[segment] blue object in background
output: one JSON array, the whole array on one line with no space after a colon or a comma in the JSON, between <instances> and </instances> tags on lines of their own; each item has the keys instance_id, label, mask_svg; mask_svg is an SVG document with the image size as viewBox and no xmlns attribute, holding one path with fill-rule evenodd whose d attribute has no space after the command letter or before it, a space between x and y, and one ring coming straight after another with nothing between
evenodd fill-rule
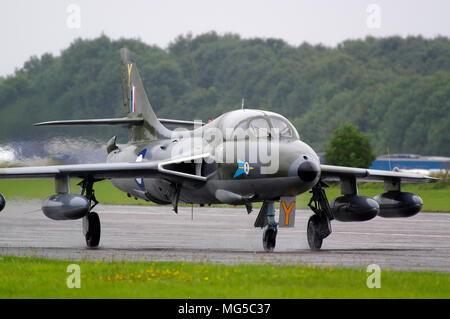
<instances>
[{"instance_id":1,"label":"blue object in background","mask_svg":"<svg viewBox=\"0 0 450 319\"><path fill-rule=\"evenodd\" d=\"M375 160L369 168L371 169L384 170L391 170L395 167L402 169L417 169L436 170L445 169L449 162L429 161L401 161L391 160L389 165L389 160Z\"/></svg>"}]
</instances>

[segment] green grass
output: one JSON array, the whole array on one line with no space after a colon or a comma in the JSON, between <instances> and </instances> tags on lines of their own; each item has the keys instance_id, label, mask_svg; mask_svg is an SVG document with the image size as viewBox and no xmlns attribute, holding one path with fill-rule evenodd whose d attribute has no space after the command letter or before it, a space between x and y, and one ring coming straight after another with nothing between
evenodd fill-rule
<instances>
[{"instance_id":1,"label":"green grass","mask_svg":"<svg viewBox=\"0 0 450 319\"><path fill-rule=\"evenodd\" d=\"M333 298L450 298L450 274L431 272L402 272L381 270L381 288L368 289L366 281L370 274L363 269L342 269L326 267L304 266L238 265L231 266L221 265L158 262L74 262L18 257L0 257L0 298L176 298ZM68 275L67 266L72 263L79 264L81 271L81 288L70 289L65 285Z\"/></svg>"},{"instance_id":2,"label":"green grass","mask_svg":"<svg viewBox=\"0 0 450 319\"><path fill-rule=\"evenodd\" d=\"M32 199L36 198L43 199L55 193L53 180L0 180L0 192L8 199ZM439 182L431 184L406 184L402 186L403 191L413 192L419 195L423 199L424 203L423 211L444 212L450 212L450 186L448 182ZM128 198L126 194L117 189L108 181L103 181L95 184L96 196L99 201L104 204L127 205L151 205L151 203L141 200L136 200L132 198ZM360 183L358 190L360 195L373 196L384 192L382 183ZM297 208L306 208L311 195L308 192L298 196ZM330 186L326 191L329 200L340 196L340 186ZM78 181L72 180L72 191L77 193L80 188L76 185ZM254 204L257 209L261 204Z\"/></svg>"},{"instance_id":3,"label":"green grass","mask_svg":"<svg viewBox=\"0 0 450 319\"><path fill-rule=\"evenodd\" d=\"M4 195L6 199L44 199L55 193L54 180L46 180L34 179L32 180L0 180L0 192ZM116 188L108 181L103 181L95 184L95 194L97 199L102 203L106 204L129 205L148 205L151 203L141 200L136 200L132 198L128 198L126 194ZM79 193L80 188L77 184L80 180L71 180L71 191L74 193Z\"/></svg>"}]
</instances>

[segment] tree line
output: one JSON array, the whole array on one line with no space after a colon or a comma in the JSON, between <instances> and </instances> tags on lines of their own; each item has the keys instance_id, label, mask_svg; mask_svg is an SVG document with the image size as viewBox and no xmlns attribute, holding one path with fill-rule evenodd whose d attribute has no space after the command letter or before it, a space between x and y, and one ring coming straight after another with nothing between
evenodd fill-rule
<instances>
[{"instance_id":1,"label":"tree line","mask_svg":"<svg viewBox=\"0 0 450 319\"><path fill-rule=\"evenodd\" d=\"M116 128L34 128L33 123L46 120L121 117L125 114L122 106L119 49L126 46L132 51L151 102L159 118L211 120L226 111L240 108L243 97L247 108L258 108L277 112L289 118L297 128L302 139L319 151L323 151L334 130L344 123L351 123L370 136L376 153L385 154L387 148L393 153L406 152L427 155L450 155L450 40L445 37L426 39L419 36L406 38L395 36L383 38L366 37L360 40L347 40L334 47L304 43L295 47L280 39L242 38L236 34L219 34L212 32L194 37L190 34L179 36L165 48L149 45L135 39L111 40L105 35L92 40L77 39L58 56L47 54L32 57L12 75L0 78L0 142L21 139L43 138L55 135L84 136L90 135L106 140L117 133L124 140L127 133Z\"/></svg>"}]
</instances>

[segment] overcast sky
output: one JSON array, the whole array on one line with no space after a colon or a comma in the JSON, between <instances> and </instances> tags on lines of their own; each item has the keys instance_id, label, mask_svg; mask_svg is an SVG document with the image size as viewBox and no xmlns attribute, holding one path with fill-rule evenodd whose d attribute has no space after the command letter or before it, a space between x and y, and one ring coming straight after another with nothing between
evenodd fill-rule
<instances>
[{"instance_id":1,"label":"overcast sky","mask_svg":"<svg viewBox=\"0 0 450 319\"><path fill-rule=\"evenodd\" d=\"M13 73L16 68L20 68L31 55L41 56L45 51L57 55L76 38L95 38L103 32L114 40L123 37L139 38L149 44L155 44L164 48L179 35L191 32L195 35L214 30L221 34L228 32L239 33L243 38L256 37L271 37L280 38L295 46L305 41L314 44L322 43L328 46L333 46L346 39L363 38L368 35L380 36L397 35L420 35L430 38L440 35L450 37L450 0L430 0L426 1L408 0L341 0L311 0L307 1L295 0L134 0L120 1L116 0L0 0L0 27L1 43L0 76Z\"/></svg>"}]
</instances>

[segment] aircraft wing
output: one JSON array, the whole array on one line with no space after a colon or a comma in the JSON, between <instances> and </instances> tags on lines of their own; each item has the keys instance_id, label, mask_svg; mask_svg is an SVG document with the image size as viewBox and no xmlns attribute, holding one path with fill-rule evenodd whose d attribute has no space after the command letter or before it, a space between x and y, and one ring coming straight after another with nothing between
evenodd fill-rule
<instances>
[{"instance_id":1,"label":"aircraft wing","mask_svg":"<svg viewBox=\"0 0 450 319\"><path fill-rule=\"evenodd\" d=\"M207 177L186 173L177 169L177 165L188 161L192 161L192 166L194 160L208 156L210 154L202 154L197 156L185 157L169 161L155 162L123 163L78 164L72 165L40 166L34 167L4 168L0 169L0 179L39 179L54 178L58 176L68 176L74 178L92 178L97 179L149 177L161 177L177 181L193 181L202 182L206 181Z\"/></svg>"},{"instance_id":2,"label":"aircraft wing","mask_svg":"<svg viewBox=\"0 0 450 319\"><path fill-rule=\"evenodd\" d=\"M93 126L114 125L127 127L137 125L144 125L144 118L132 118L126 117L124 118L95 119L75 120L64 120L35 123L34 126ZM200 121L173 120L175 119L161 119L160 117L159 121L164 125L175 128L180 127L191 129L195 128L197 126L202 126L206 124Z\"/></svg>"},{"instance_id":3,"label":"aircraft wing","mask_svg":"<svg viewBox=\"0 0 450 319\"><path fill-rule=\"evenodd\" d=\"M378 170L358 168L339 166L325 165L321 165L321 180L326 181L335 181L346 178L354 178L363 180L371 182L389 181L396 180L400 180L407 183L414 183L433 182L439 179L418 174L401 172Z\"/></svg>"},{"instance_id":4,"label":"aircraft wing","mask_svg":"<svg viewBox=\"0 0 450 319\"><path fill-rule=\"evenodd\" d=\"M76 120L69 120L55 121L43 122L34 124L34 126L67 126L90 125L118 125L122 126L143 125L145 120L142 118L112 118L110 119L98 119Z\"/></svg>"},{"instance_id":5,"label":"aircraft wing","mask_svg":"<svg viewBox=\"0 0 450 319\"><path fill-rule=\"evenodd\" d=\"M206 124L200 121L189 121L181 120L165 119L159 118L158 120L164 125L169 128L171 129L176 128L184 128L190 130L191 130L200 126L204 126Z\"/></svg>"}]
</instances>

